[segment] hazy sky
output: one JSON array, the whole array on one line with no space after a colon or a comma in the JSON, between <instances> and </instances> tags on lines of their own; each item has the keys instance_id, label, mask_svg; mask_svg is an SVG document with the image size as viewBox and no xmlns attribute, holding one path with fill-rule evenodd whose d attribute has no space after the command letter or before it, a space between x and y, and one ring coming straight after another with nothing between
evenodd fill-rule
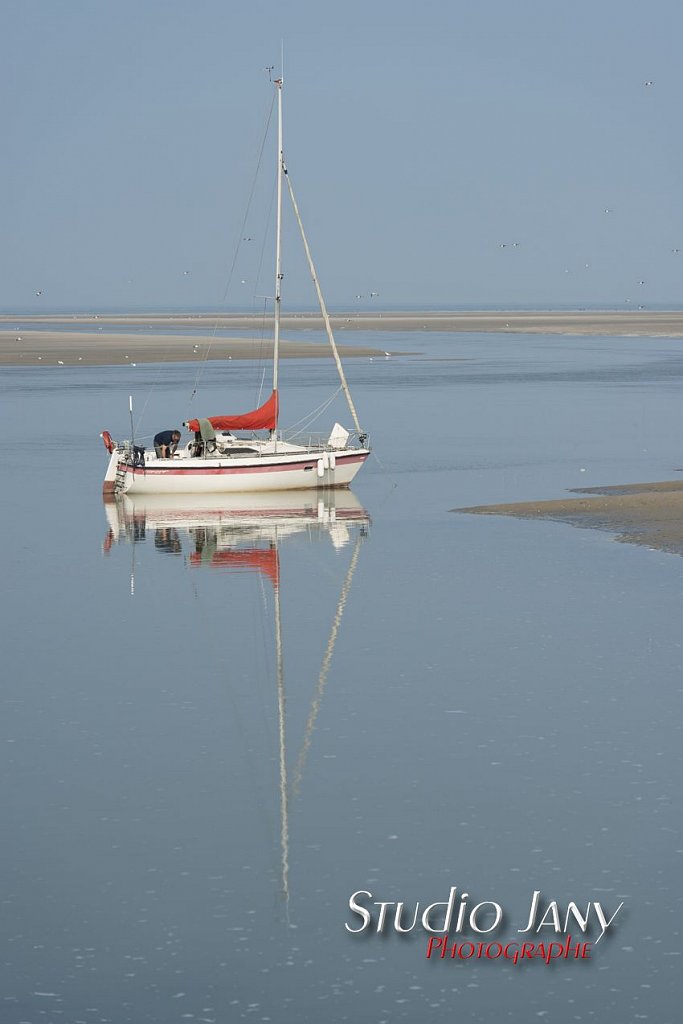
<instances>
[{"instance_id":1,"label":"hazy sky","mask_svg":"<svg viewBox=\"0 0 683 1024\"><path fill-rule=\"evenodd\" d=\"M226 304L250 309L273 291L271 242L264 235L274 175L258 191L243 233L241 229L272 92L265 66L279 63L281 42L285 49L285 152L326 297L333 306L642 305L683 303L683 138L681 127L683 9L677 0L439 0L346 0L334 4L321 0L4 0L0 94L3 98L0 303L2 309L219 307L241 234L254 239L241 245ZM305 275L294 225L287 221L283 305L314 305L315 297ZM270 173L274 164L274 142L265 151Z\"/></svg>"}]
</instances>

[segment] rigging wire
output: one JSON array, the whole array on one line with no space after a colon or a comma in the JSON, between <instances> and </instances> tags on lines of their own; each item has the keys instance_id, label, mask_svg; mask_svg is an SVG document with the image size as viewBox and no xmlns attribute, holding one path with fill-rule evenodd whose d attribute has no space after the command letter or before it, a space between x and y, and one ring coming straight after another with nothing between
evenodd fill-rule
<instances>
[{"instance_id":1,"label":"rigging wire","mask_svg":"<svg viewBox=\"0 0 683 1024\"><path fill-rule=\"evenodd\" d=\"M272 95L266 119L266 123L258 152L256 167L254 172L244 215L242 221L238 238L220 304L223 308L230 289L247 222L249 216L260 171L263 155L269 132L275 103L275 95ZM215 340L219 324L219 314L214 321L209 342L202 356L195 378L191 394L188 403L186 418L190 418L189 408L199 388L213 344ZM140 413L137 418L135 432L141 441L151 439L152 435L143 435L139 434L152 393L161 381L161 372L158 368L156 375L149 387ZM259 274L263 258L263 244L259 265ZM170 347L167 352L171 351Z\"/></svg>"},{"instance_id":2,"label":"rigging wire","mask_svg":"<svg viewBox=\"0 0 683 1024\"><path fill-rule=\"evenodd\" d=\"M269 131L276 96L273 94L258 154L257 162L246 207L233 257L221 301L221 306L225 305L226 297L231 286L237 260L241 246L255 191L265 147ZM216 318L210 340L200 362L188 404L194 399L202 379L213 343L218 329L218 318Z\"/></svg>"},{"instance_id":3,"label":"rigging wire","mask_svg":"<svg viewBox=\"0 0 683 1024\"><path fill-rule=\"evenodd\" d=\"M261 398L265 379L266 367L263 365L261 377L261 381L259 386L256 401L256 407L259 407L261 403Z\"/></svg>"},{"instance_id":4,"label":"rigging wire","mask_svg":"<svg viewBox=\"0 0 683 1024\"><path fill-rule=\"evenodd\" d=\"M292 436L298 429L304 430L314 423L327 409L332 403L342 390L341 384L320 406L308 413L298 421L291 425L284 433L288 436Z\"/></svg>"},{"instance_id":5,"label":"rigging wire","mask_svg":"<svg viewBox=\"0 0 683 1024\"><path fill-rule=\"evenodd\" d=\"M262 366L262 371L261 382L258 390L258 394L254 405L255 409L261 405L261 397L266 370L265 361L265 344L267 313L267 297L263 298L263 307L260 326L259 352L257 365Z\"/></svg>"},{"instance_id":6,"label":"rigging wire","mask_svg":"<svg viewBox=\"0 0 683 1024\"><path fill-rule=\"evenodd\" d=\"M259 287L263 267L266 243L270 228L276 191L275 181L271 189L269 206L262 236L261 244L255 279L255 289ZM260 326L260 334L256 359L257 365L263 367L265 363L267 354L266 345L267 313L267 308L269 297L264 295L259 297L263 299L263 305ZM260 406L265 372L264 370L255 403L255 407ZM253 308L255 308L256 293L253 297Z\"/></svg>"}]
</instances>

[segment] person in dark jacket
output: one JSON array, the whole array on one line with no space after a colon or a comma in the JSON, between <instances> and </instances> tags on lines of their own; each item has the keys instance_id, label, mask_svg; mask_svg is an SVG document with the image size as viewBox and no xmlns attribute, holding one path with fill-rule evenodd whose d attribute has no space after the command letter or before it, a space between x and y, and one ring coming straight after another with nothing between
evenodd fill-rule
<instances>
[{"instance_id":1,"label":"person in dark jacket","mask_svg":"<svg viewBox=\"0 0 683 1024\"><path fill-rule=\"evenodd\" d=\"M154 438L154 446L157 458L172 458L173 455L181 438L180 430L175 429L173 430L168 430L157 433Z\"/></svg>"}]
</instances>

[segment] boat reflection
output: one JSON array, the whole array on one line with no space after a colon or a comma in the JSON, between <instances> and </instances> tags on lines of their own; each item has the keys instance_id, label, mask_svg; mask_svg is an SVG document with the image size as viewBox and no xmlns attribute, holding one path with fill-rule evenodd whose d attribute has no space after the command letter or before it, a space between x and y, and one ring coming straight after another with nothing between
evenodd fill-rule
<instances>
[{"instance_id":1,"label":"boat reflection","mask_svg":"<svg viewBox=\"0 0 683 1024\"><path fill-rule=\"evenodd\" d=\"M266 558L266 552L290 536L307 531L328 534L335 549L346 546L356 531L366 532L371 518L351 491L329 491L322 496L319 491L244 495L156 495L122 496L115 499L106 496L104 502L108 528L103 544L103 553L108 554L116 543L139 544L153 537L155 548L161 553L187 556L189 565L213 568L259 570L273 578L273 559Z\"/></svg>"},{"instance_id":2,"label":"boat reflection","mask_svg":"<svg viewBox=\"0 0 683 1024\"><path fill-rule=\"evenodd\" d=\"M184 564L190 568L256 573L272 583L275 662L275 689L278 729L278 780L280 815L280 892L289 919L289 803L298 794L322 702L335 646L363 540L367 535L371 517L350 491L329 491L322 496L319 491L269 494L188 496L146 495L104 498L108 528L102 550L107 556L115 544L131 544L134 564L136 547L153 538L154 548L165 555L184 556ZM279 549L283 541L307 533L311 541L327 536L337 551L353 543L314 688L307 711L302 741L291 772L286 741L286 719ZM130 571L131 595L135 594L135 564Z\"/></svg>"}]
</instances>

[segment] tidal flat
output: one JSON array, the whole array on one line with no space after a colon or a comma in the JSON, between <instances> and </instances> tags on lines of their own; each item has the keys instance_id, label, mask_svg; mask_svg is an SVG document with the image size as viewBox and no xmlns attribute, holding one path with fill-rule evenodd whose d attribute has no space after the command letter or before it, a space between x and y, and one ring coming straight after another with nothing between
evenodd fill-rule
<instances>
[{"instance_id":1,"label":"tidal flat","mask_svg":"<svg viewBox=\"0 0 683 1024\"><path fill-rule=\"evenodd\" d=\"M548 501L516 503L455 509L456 512L485 515L505 515L528 519L552 520L586 528L606 530L616 535L618 540L683 555L683 479L642 484L617 485L573 490L591 497L557 499Z\"/></svg>"},{"instance_id":2,"label":"tidal flat","mask_svg":"<svg viewBox=\"0 0 683 1024\"><path fill-rule=\"evenodd\" d=\"M263 316L225 313L101 313L0 315L0 365L52 364L115 365L129 361L152 362L265 358L271 355L270 324ZM654 311L635 309L606 311L375 311L350 310L330 316L333 328L337 333L404 334L440 333L518 334L683 338L683 311ZM290 336L282 344L282 358L319 358L327 355L326 341L316 342L304 335L323 331L324 325L319 314L301 313L282 315L282 327ZM386 349L354 343L340 344L342 357L383 356Z\"/></svg>"}]
</instances>

